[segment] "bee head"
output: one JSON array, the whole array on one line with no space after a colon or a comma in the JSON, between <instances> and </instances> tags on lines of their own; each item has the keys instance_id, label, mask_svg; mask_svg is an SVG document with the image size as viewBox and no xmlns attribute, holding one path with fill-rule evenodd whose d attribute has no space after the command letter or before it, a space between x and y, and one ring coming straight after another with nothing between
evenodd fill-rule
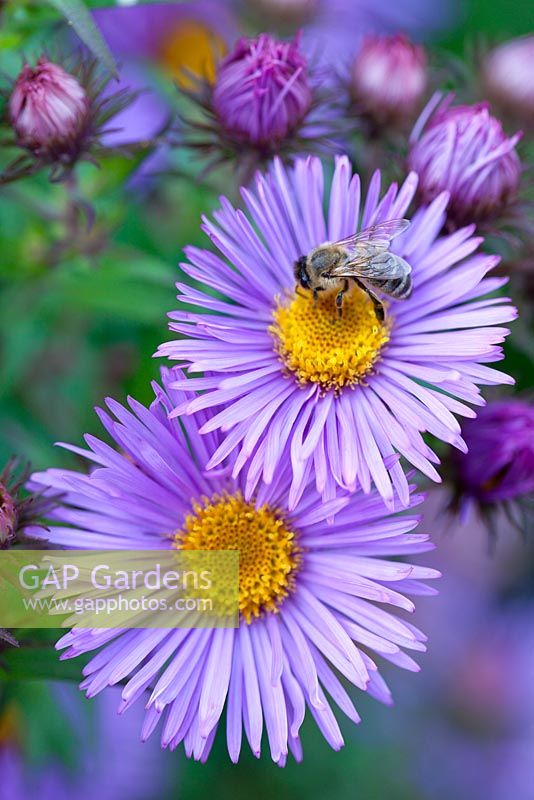
<instances>
[{"instance_id":1,"label":"bee head","mask_svg":"<svg viewBox=\"0 0 534 800\"><path fill-rule=\"evenodd\" d=\"M310 288L310 283L309 278L306 267L307 265L307 260L306 256L302 256L295 262L294 269L295 279L302 287L306 289Z\"/></svg>"}]
</instances>

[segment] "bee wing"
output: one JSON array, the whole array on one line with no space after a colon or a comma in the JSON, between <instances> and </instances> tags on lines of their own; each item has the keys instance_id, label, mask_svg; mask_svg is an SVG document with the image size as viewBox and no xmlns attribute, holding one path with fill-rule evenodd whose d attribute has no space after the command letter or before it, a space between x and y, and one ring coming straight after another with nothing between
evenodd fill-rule
<instances>
[{"instance_id":1,"label":"bee wing","mask_svg":"<svg viewBox=\"0 0 534 800\"><path fill-rule=\"evenodd\" d=\"M374 247L387 249L393 239L402 233L410 225L410 221L406 219L394 219L385 221L369 227L351 236L334 243L348 249L365 250L365 245L369 244Z\"/></svg>"},{"instance_id":2,"label":"bee wing","mask_svg":"<svg viewBox=\"0 0 534 800\"><path fill-rule=\"evenodd\" d=\"M330 278L360 278L377 283L399 279L411 271L410 265L403 259L387 251L371 254L357 253L354 258L349 258L335 267L330 272Z\"/></svg>"}]
</instances>

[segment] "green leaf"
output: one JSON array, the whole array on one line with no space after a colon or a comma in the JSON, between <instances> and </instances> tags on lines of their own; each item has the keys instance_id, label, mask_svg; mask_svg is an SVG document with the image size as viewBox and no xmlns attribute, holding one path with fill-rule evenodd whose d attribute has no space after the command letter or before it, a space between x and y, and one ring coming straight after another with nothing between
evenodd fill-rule
<instances>
[{"instance_id":1,"label":"green leaf","mask_svg":"<svg viewBox=\"0 0 534 800\"><path fill-rule=\"evenodd\" d=\"M88 659L84 657L66 661L60 661L59 653L51 646L24 646L22 643L20 648L11 648L4 650L0 653L0 677L6 680L56 680L79 681L82 673L82 668ZM62 634L66 631L58 631Z\"/></svg>"},{"instance_id":2,"label":"green leaf","mask_svg":"<svg viewBox=\"0 0 534 800\"><path fill-rule=\"evenodd\" d=\"M89 11L82 0L48 0L48 2L58 10L66 19L68 23L76 32L80 38L89 48L98 59L108 70L113 76L118 77L118 71L113 57L105 41L97 27Z\"/></svg>"}]
</instances>

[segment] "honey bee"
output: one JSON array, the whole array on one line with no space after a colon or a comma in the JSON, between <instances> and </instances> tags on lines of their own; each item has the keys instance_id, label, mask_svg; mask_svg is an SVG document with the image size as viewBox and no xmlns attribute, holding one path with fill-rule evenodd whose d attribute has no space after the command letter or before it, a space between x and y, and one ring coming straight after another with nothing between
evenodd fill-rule
<instances>
[{"instance_id":1,"label":"honey bee","mask_svg":"<svg viewBox=\"0 0 534 800\"><path fill-rule=\"evenodd\" d=\"M369 296L373 303L377 319L382 322L385 316L384 307L376 292L396 300L408 299L412 291L411 266L401 257L389 251L390 242L411 224L407 219L395 219L376 224L347 238L332 243L326 242L313 249L308 255L300 257L295 263L295 277L298 285L313 292L314 300L318 300L318 293L336 287L340 287L335 299L338 315L342 316L343 297L349 288L349 281L353 280Z\"/></svg>"}]
</instances>

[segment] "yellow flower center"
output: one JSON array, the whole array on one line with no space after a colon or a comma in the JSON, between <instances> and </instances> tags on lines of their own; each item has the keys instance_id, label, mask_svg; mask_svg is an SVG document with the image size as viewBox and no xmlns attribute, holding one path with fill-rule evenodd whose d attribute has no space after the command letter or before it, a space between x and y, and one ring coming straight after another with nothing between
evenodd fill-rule
<instances>
[{"instance_id":1,"label":"yellow flower center","mask_svg":"<svg viewBox=\"0 0 534 800\"><path fill-rule=\"evenodd\" d=\"M338 391L343 387L361 382L372 369L380 354L381 349L389 340L389 323L378 323L372 302L365 292L354 286L344 295L341 318L334 303L337 289L320 293L316 304L311 292L300 290L287 302L278 301L274 314L274 323L270 329L275 339L275 346L285 366L301 384L316 383L325 389Z\"/></svg>"},{"instance_id":2,"label":"yellow flower center","mask_svg":"<svg viewBox=\"0 0 534 800\"><path fill-rule=\"evenodd\" d=\"M163 66L182 88L193 88L194 82L191 75L205 79L211 83L215 80L217 62L225 55L226 47L223 39L208 27L195 20L184 20L173 27L165 38L160 49L160 61Z\"/></svg>"},{"instance_id":3,"label":"yellow flower center","mask_svg":"<svg viewBox=\"0 0 534 800\"><path fill-rule=\"evenodd\" d=\"M267 612L276 612L280 604L294 588L294 579L300 565L301 551L297 544L295 534L288 526L280 513L266 505L256 508L253 503L245 501L241 494L217 496L193 505L193 512L187 516L182 529L175 534L174 545L181 550L239 550L239 608L241 616L247 623Z\"/></svg>"}]
</instances>

